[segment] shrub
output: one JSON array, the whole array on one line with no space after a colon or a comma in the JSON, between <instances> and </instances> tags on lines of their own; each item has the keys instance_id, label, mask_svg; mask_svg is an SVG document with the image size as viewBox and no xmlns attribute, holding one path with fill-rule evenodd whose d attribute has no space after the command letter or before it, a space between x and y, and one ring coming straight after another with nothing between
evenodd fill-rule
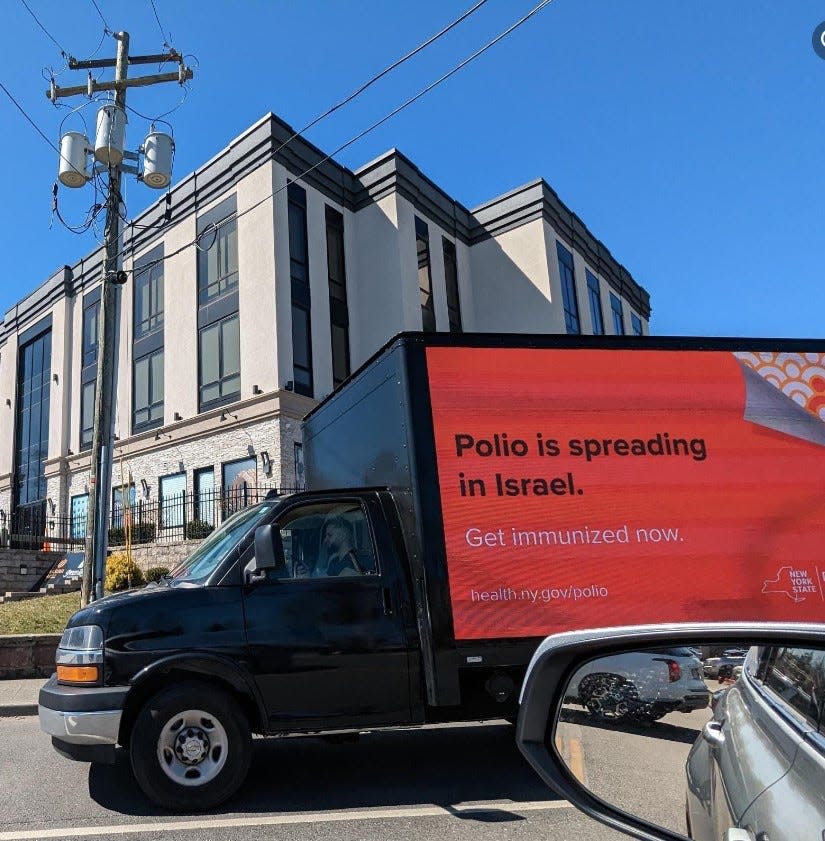
<instances>
[{"instance_id":1,"label":"shrub","mask_svg":"<svg viewBox=\"0 0 825 841\"><path fill-rule=\"evenodd\" d=\"M110 592L123 590L142 585L144 581L143 573L135 563L129 559L126 553L118 552L109 556L106 564L105 589Z\"/></svg>"},{"instance_id":2,"label":"shrub","mask_svg":"<svg viewBox=\"0 0 825 841\"><path fill-rule=\"evenodd\" d=\"M156 527L154 523L148 522L134 524L131 528L131 540L132 544L137 544L153 542L156 536ZM126 535L124 527L114 527L109 530L109 546L123 546L126 542Z\"/></svg>"},{"instance_id":3,"label":"shrub","mask_svg":"<svg viewBox=\"0 0 825 841\"><path fill-rule=\"evenodd\" d=\"M208 536L214 530L214 526L203 520L196 519L185 524L185 538L189 540L202 539Z\"/></svg>"},{"instance_id":4,"label":"shrub","mask_svg":"<svg viewBox=\"0 0 825 841\"><path fill-rule=\"evenodd\" d=\"M147 583L159 581L164 577L169 574L170 570L168 568L161 566L156 566L148 569L145 574L145 579Z\"/></svg>"}]
</instances>

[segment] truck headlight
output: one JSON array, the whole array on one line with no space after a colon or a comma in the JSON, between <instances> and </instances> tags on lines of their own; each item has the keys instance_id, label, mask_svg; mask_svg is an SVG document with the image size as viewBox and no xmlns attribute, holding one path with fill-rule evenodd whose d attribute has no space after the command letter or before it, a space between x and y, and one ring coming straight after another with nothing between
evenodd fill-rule
<instances>
[{"instance_id":1,"label":"truck headlight","mask_svg":"<svg viewBox=\"0 0 825 841\"><path fill-rule=\"evenodd\" d=\"M98 625L85 625L65 629L56 653L56 663L57 679L59 683L78 685L98 684L101 680L103 659L103 631Z\"/></svg>"}]
</instances>

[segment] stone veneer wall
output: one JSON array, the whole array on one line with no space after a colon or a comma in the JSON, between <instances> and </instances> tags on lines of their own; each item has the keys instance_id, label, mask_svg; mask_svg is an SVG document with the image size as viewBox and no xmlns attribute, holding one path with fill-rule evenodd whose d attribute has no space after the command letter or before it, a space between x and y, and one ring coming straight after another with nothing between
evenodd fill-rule
<instances>
[{"instance_id":1,"label":"stone veneer wall","mask_svg":"<svg viewBox=\"0 0 825 841\"><path fill-rule=\"evenodd\" d=\"M132 548L132 557L139 568L144 572L153 567L165 567L171 569L191 554L202 541L197 540L174 543L160 543L147 544ZM112 553L124 550L116 547L112 551Z\"/></svg>"},{"instance_id":2,"label":"stone veneer wall","mask_svg":"<svg viewBox=\"0 0 825 841\"><path fill-rule=\"evenodd\" d=\"M0 549L0 593L11 591L31 591L46 572L63 557L64 553L34 550L14 549ZM28 569L24 575L20 573L20 566L24 566Z\"/></svg>"},{"instance_id":3,"label":"stone veneer wall","mask_svg":"<svg viewBox=\"0 0 825 841\"><path fill-rule=\"evenodd\" d=\"M195 440L169 444L152 451L135 455L123 461L123 474L127 479L131 472L138 500L158 500L160 477L185 471L187 476L187 493L193 493L193 472L202 468L213 467L216 487L222 483L222 464L250 457L256 458L258 472L257 485L261 487L272 485L294 485L294 440L300 440L300 422L282 418L271 418L261 422L249 424L222 432L215 431ZM72 496L88 493L88 467L67 472L66 480L67 490L65 496L68 511L68 501ZM262 470L259 455L265 449L272 459L271 475L265 475ZM113 485L118 486L121 480L121 464L116 451L113 469ZM146 480L149 495L143 494L141 480ZM55 499L60 493L55 488Z\"/></svg>"}]
</instances>

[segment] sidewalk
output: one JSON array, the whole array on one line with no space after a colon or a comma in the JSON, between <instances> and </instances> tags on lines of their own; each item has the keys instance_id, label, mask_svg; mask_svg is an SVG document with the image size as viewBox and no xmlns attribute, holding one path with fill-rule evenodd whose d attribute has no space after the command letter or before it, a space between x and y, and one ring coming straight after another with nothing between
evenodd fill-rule
<instances>
[{"instance_id":1,"label":"sidewalk","mask_svg":"<svg viewBox=\"0 0 825 841\"><path fill-rule=\"evenodd\" d=\"M47 681L43 678L35 679L12 679L0 680L0 718L15 716L37 716L37 706L39 690Z\"/></svg>"}]
</instances>

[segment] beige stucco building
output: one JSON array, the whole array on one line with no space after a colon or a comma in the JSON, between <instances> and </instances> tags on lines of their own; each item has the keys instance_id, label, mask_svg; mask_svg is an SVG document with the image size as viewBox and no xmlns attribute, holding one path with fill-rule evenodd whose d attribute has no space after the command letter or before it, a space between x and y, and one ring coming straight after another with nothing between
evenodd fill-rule
<instances>
[{"instance_id":1,"label":"beige stucco building","mask_svg":"<svg viewBox=\"0 0 825 841\"><path fill-rule=\"evenodd\" d=\"M128 280L121 290L114 484L124 484L133 501L148 505L240 485L292 487L301 482L300 418L394 334L403 330L565 333L647 333L650 308L647 294L541 178L469 211L394 149L352 173L300 137L286 144L294 131L275 116L268 114L132 222L124 230L124 265ZM100 249L61 269L6 313L0 325L0 530L14 531L74 515L72 534L85 530L102 259Z\"/></svg>"}]
</instances>

